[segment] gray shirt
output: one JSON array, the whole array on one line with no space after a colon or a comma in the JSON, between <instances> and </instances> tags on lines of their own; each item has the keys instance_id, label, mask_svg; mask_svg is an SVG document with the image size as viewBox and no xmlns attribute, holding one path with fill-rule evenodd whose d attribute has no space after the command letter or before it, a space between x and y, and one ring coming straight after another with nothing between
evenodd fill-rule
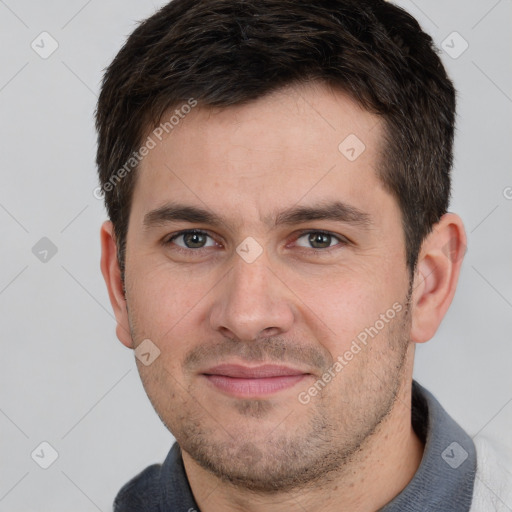
<instances>
[{"instance_id":1,"label":"gray shirt","mask_svg":"<svg viewBox=\"0 0 512 512\"><path fill-rule=\"evenodd\" d=\"M431 393L413 380L412 397L412 425L419 438L425 443L425 449L421 463L415 475L405 489L378 512L469 512L471 504L476 470L476 453L473 441L466 433L447 413ZM114 512L191 512L200 510L195 501L186 475L179 445L174 443L163 464L156 464L148 467L122 487L114 501Z\"/></svg>"}]
</instances>

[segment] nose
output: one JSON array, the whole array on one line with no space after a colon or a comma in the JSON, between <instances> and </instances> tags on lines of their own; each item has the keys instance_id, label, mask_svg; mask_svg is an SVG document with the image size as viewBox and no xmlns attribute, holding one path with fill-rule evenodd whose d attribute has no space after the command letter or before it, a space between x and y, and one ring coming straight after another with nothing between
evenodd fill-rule
<instances>
[{"instance_id":1,"label":"nose","mask_svg":"<svg viewBox=\"0 0 512 512\"><path fill-rule=\"evenodd\" d=\"M281 335L290 330L294 321L294 310L291 298L293 294L283 281L279 279L269 265L268 259L264 253L255 261L249 264L235 254L233 266L216 289L216 296L212 305L210 315L210 321L212 328L220 332L227 337L247 341L251 341L260 338Z\"/></svg>"}]
</instances>

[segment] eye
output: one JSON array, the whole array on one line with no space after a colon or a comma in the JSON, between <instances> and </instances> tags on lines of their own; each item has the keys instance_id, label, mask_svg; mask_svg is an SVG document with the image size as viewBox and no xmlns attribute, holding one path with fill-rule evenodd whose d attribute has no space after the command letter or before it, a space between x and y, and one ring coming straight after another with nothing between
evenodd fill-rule
<instances>
[{"instance_id":1,"label":"eye","mask_svg":"<svg viewBox=\"0 0 512 512\"><path fill-rule=\"evenodd\" d=\"M308 231L299 236L296 240L296 245L303 247L307 247L315 249L327 249L335 246L339 244L344 245L348 242L342 238L329 232L323 231ZM331 244L335 241L334 245Z\"/></svg>"},{"instance_id":2,"label":"eye","mask_svg":"<svg viewBox=\"0 0 512 512\"><path fill-rule=\"evenodd\" d=\"M216 243L206 232L198 230L187 230L180 232L173 235L164 242L165 245L174 244L183 249L200 249L217 245Z\"/></svg>"}]
</instances>

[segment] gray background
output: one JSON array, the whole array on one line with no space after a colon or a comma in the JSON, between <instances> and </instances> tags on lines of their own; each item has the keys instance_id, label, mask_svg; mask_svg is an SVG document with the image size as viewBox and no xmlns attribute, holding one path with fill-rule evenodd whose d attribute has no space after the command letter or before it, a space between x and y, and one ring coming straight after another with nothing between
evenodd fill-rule
<instances>
[{"instance_id":1,"label":"gray background","mask_svg":"<svg viewBox=\"0 0 512 512\"><path fill-rule=\"evenodd\" d=\"M173 440L152 409L139 380L132 353L117 341L113 316L100 269L99 226L106 216L102 203L93 196L96 180L93 114L103 68L110 62L137 21L146 17L165 2L134 0L58 0L46 1L0 0L0 127L1 155L0 222L1 238L0 295L1 326L0 419L0 511L108 511L118 489L141 469L164 458ZM404 1L399 3L415 16L443 50L443 59L459 91L458 118L452 211L460 213L466 225L469 242L458 291L447 317L433 340L418 347L415 377L435 394L451 414L472 435L490 435L512 446L512 269L512 199L511 146L512 72L511 1ZM31 458L32 452L45 440L58 452L58 458L46 471L36 463L50 462L48 448ZM52 40L38 35L46 30L60 46L45 60L31 48L32 40L48 52ZM45 236L58 248L43 261L46 240L35 245ZM466 40L469 46L460 56Z\"/></svg>"}]
</instances>

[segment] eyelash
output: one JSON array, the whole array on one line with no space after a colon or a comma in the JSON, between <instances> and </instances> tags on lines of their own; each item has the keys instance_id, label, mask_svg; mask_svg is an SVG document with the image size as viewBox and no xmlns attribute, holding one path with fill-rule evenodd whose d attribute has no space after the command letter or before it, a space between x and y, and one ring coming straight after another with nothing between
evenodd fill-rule
<instances>
[{"instance_id":1,"label":"eyelash","mask_svg":"<svg viewBox=\"0 0 512 512\"><path fill-rule=\"evenodd\" d=\"M310 230L312 229L299 231L298 235L294 238L294 242L306 235L311 234L319 234L329 236L339 241L336 245L325 248L307 248L299 246L300 252L306 252L309 254L321 255L326 253L328 254L333 251L347 245L351 242L347 238L325 230ZM165 238L161 243L165 246L171 245L174 240L182 236L189 234L194 234L205 235L215 241L213 238L207 231L196 229L190 229L177 232ZM190 255L192 252L201 254L202 252L211 248L212 247L190 248L186 248L176 245L173 250Z\"/></svg>"}]
</instances>

